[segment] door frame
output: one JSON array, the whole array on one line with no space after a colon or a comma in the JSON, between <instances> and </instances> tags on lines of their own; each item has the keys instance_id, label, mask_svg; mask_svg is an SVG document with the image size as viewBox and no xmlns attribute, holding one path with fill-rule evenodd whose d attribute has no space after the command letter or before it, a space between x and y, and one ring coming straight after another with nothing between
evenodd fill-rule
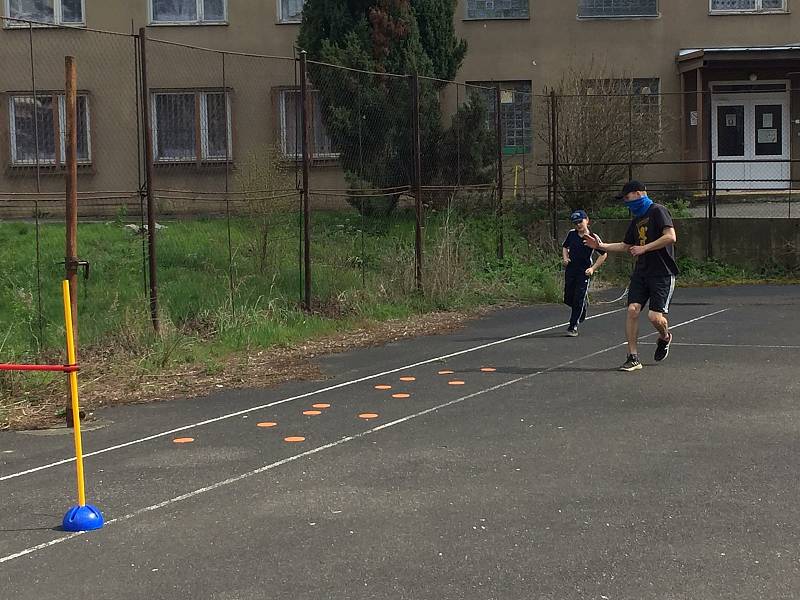
<instances>
[{"instance_id":1,"label":"door frame","mask_svg":"<svg viewBox=\"0 0 800 600\"><path fill-rule=\"evenodd\" d=\"M749 81L716 81L709 83L712 91L710 120L711 130L712 159L716 161L728 161L733 157L719 157L719 137L717 111L718 106L744 106L744 123L745 143L743 160L758 160L759 156L755 156L754 122L756 105L780 105L782 109L781 129L783 151L781 155L764 156L765 160L786 159L787 163L738 163L734 161L730 166L717 163L716 184L725 190L727 183L734 180L725 177L725 171L740 168L743 172L741 184L732 189L786 189L790 188L791 172L791 134L791 85L789 80L760 80L752 84L785 84L785 91L781 92L770 91L764 92L713 92L715 86L726 85L748 85ZM766 167L776 168L777 176L775 180L776 185L770 185L770 182L758 181L759 177L754 176L756 169ZM724 171L720 177L720 170Z\"/></svg>"}]
</instances>

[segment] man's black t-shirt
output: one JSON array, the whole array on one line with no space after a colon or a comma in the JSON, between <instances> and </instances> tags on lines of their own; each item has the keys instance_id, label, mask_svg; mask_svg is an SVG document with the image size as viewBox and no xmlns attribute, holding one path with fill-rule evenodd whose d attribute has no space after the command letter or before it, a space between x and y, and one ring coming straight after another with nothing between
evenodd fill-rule
<instances>
[{"instance_id":1,"label":"man's black t-shirt","mask_svg":"<svg viewBox=\"0 0 800 600\"><path fill-rule=\"evenodd\" d=\"M643 217L636 217L631 221L624 240L625 244L643 246L660 238L663 234L664 227L674 227L672 218L667 208L659 204L654 203ZM664 248L646 253L638 257L634 272L645 277L668 276L674 276L678 274L678 268L675 260L673 244L670 244Z\"/></svg>"},{"instance_id":2,"label":"man's black t-shirt","mask_svg":"<svg viewBox=\"0 0 800 600\"><path fill-rule=\"evenodd\" d=\"M578 272L582 275L593 263L592 258L594 250L584 244L583 239L579 233L573 229L567 235L563 243L563 247L568 249L570 261L565 269L569 272ZM595 234L589 233L599 242L603 241ZM605 254L605 251L597 250L598 254Z\"/></svg>"}]
</instances>

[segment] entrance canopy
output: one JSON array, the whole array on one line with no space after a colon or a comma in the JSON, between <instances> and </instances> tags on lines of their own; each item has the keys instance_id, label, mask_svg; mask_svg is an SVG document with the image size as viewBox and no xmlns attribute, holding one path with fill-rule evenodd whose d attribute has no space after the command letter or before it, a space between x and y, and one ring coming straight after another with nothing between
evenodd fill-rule
<instances>
[{"instance_id":1,"label":"entrance canopy","mask_svg":"<svg viewBox=\"0 0 800 600\"><path fill-rule=\"evenodd\" d=\"M684 123L682 130L684 156L697 159L709 158L713 161L714 177L719 188L733 190L782 190L792 187L792 155L797 154L792 134L792 122L800 105L792 91L800 89L800 43L778 46L717 47L680 49L676 58L681 81Z\"/></svg>"}]
</instances>

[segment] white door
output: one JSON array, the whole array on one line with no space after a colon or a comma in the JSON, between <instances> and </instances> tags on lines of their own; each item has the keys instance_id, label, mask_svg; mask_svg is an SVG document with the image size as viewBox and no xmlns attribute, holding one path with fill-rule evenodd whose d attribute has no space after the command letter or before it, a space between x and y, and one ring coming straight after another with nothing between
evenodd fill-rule
<instances>
[{"instance_id":1,"label":"white door","mask_svg":"<svg viewBox=\"0 0 800 600\"><path fill-rule=\"evenodd\" d=\"M789 118L789 102L787 93L773 95L761 94L750 94L738 96L728 95L715 98L712 104L712 140L713 158L718 161L716 168L717 188L737 190L768 189L788 189L790 185L790 163L780 160L790 160ZM760 159L767 162L738 162L736 158L745 161L756 161Z\"/></svg>"}]
</instances>

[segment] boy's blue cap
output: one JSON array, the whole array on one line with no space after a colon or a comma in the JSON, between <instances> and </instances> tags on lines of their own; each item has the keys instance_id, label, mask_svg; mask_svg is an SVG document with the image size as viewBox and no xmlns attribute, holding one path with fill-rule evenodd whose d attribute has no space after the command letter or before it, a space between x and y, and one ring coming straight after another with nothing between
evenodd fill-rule
<instances>
[{"instance_id":1,"label":"boy's blue cap","mask_svg":"<svg viewBox=\"0 0 800 600\"><path fill-rule=\"evenodd\" d=\"M587 213L583 210L576 210L571 214L570 219L572 223L577 223L585 219L589 219Z\"/></svg>"}]
</instances>

